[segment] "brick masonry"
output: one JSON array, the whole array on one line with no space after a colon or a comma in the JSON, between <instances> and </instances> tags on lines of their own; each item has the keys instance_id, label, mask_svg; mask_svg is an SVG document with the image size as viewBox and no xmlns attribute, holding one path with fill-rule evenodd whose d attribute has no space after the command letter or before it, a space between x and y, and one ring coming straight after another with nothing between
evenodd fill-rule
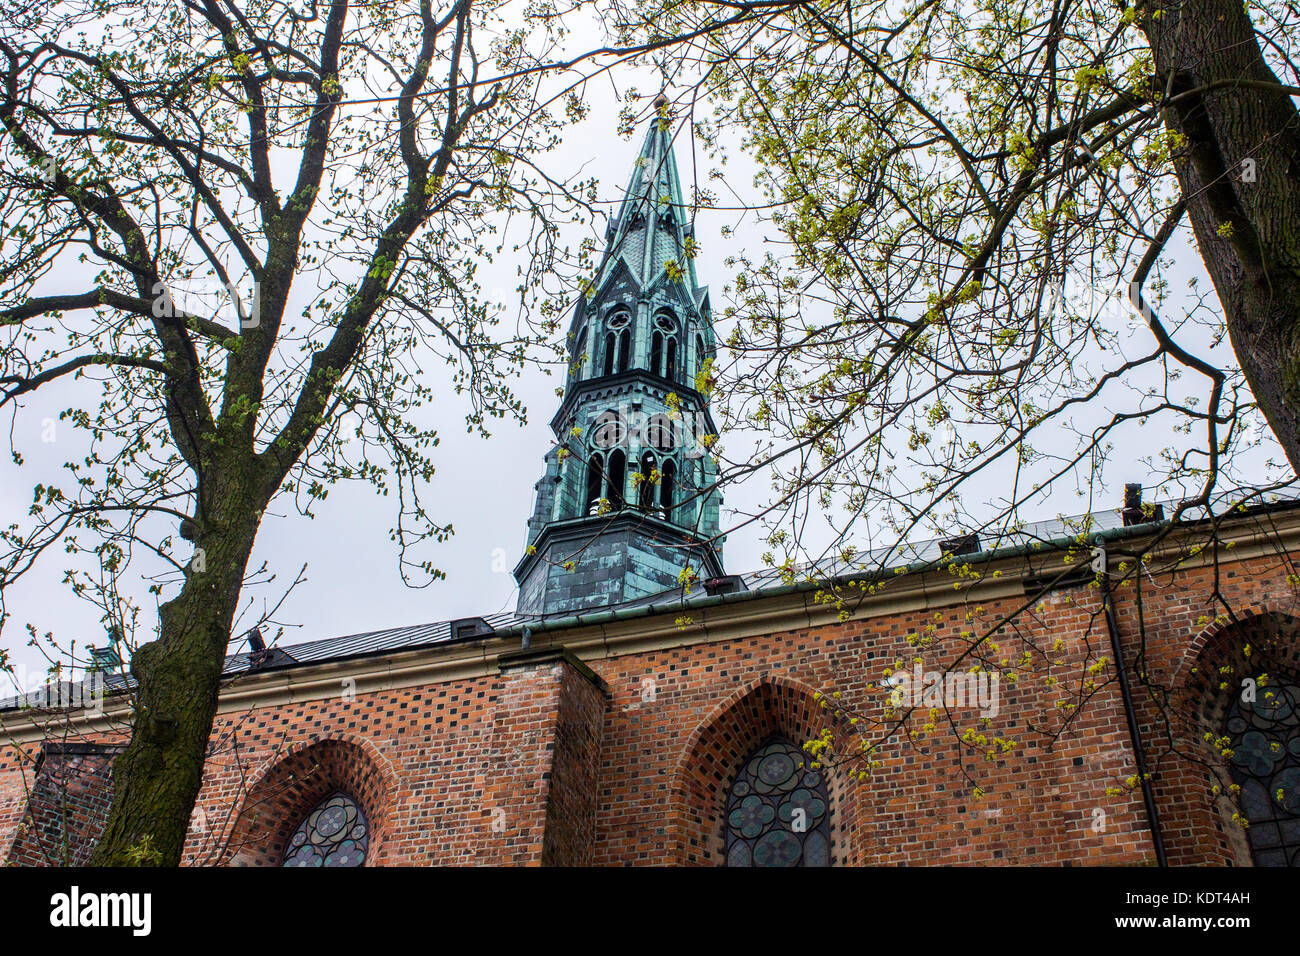
<instances>
[{"instance_id":1,"label":"brick masonry","mask_svg":"<svg viewBox=\"0 0 1300 956\"><path fill-rule=\"evenodd\" d=\"M29 788L22 778L20 790L28 799L20 821L17 825L8 860L11 864L32 866L83 865L102 830L112 796L111 765L119 749L113 745L46 743L38 752L32 768ZM20 799L15 806L24 806Z\"/></svg>"},{"instance_id":2,"label":"brick masonry","mask_svg":"<svg viewBox=\"0 0 1300 956\"><path fill-rule=\"evenodd\" d=\"M189 864L274 865L303 815L334 789L352 794L372 823L369 863L385 865L472 864L548 865L719 864L723 846L723 808L729 786L748 755L773 734L801 743L831 727L846 750L859 732L830 700L867 719L883 716L885 668L919 652L908 636L928 633L927 668L955 661L973 622L1013 621L1017 654L1024 641L1045 652L1000 689L999 710L983 732L1016 740L1014 748L989 759L944 731L912 740L897 734L876 754L884 766L861 782L835 762L827 768L835 864L1151 864L1155 858L1140 790L1124 785L1136 769L1114 667L1102 669L1084 707L1064 709L1089 665L1111 654L1098 588L1082 585L1054 590L1031 606L1015 593L980 600L940 579L917 607L790 625L779 598L770 598L772 628L757 613L733 635L690 624L657 645L607 636L602 650L563 651L555 643L579 643L570 632L549 632L549 646L503 654L485 674L376 690L248 707L220 714L185 857ZM1253 669L1300 674L1300 619L1290 555L1257 548L1247 553L1222 550L1217 568L1196 562L1148 570L1140 587L1117 590L1116 609L1170 862L1177 864L1247 864L1251 861L1228 798L1212 796L1213 772L1225 765L1201 738L1219 725L1239 676ZM49 826L62 782L68 780L74 832L88 843L107 803L107 751L38 761L41 743L27 740L0 754L0 845L11 863L44 864L34 838L56 839ZM974 726L978 712L953 710L956 727Z\"/></svg>"}]
</instances>

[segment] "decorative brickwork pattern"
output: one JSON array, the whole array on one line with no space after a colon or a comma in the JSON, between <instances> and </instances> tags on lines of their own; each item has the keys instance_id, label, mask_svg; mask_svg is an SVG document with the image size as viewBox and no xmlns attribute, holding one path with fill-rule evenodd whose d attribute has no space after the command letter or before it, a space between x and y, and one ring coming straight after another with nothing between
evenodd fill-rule
<instances>
[{"instance_id":1,"label":"decorative brickwork pattern","mask_svg":"<svg viewBox=\"0 0 1300 956\"><path fill-rule=\"evenodd\" d=\"M793 741L806 741L816 736L827 721L814 698L813 689L787 677L775 676L761 679L721 702L691 735L675 770L674 816L678 819L676 842L678 858L683 864L721 864L724 859L724 808L727 792L745 760L767 739L778 734ZM830 796L832 863L851 858L850 848L857 829L856 811L858 805L844 775L834 766L825 768Z\"/></svg>"},{"instance_id":2,"label":"decorative brickwork pattern","mask_svg":"<svg viewBox=\"0 0 1300 956\"><path fill-rule=\"evenodd\" d=\"M372 854L384 846L397 779L387 762L372 755L372 746L336 739L324 739L296 744L286 755L269 767L249 790L226 845L223 862L247 866L280 866L290 838L307 813L329 794L341 790L357 801L369 823Z\"/></svg>"},{"instance_id":3,"label":"decorative brickwork pattern","mask_svg":"<svg viewBox=\"0 0 1300 956\"><path fill-rule=\"evenodd\" d=\"M1158 768L1168 772L1152 774L1167 836L1171 863L1189 865L1251 865L1250 851L1242 827L1231 818L1239 810L1236 799L1227 791L1231 782L1219 749L1205 739L1206 733L1217 739L1223 734L1224 721L1231 698L1242 691L1242 680L1260 675L1300 675L1300 620L1262 605L1245 609L1233 620L1212 624L1189 645L1187 655L1175 671L1169 709L1179 718L1166 728L1156 707L1147 707ZM1217 785L1223 791L1216 800L1211 793Z\"/></svg>"},{"instance_id":4,"label":"decorative brickwork pattern","mask_svg":"<svg viewBox=\"0 0 1300 956\"><path fill-rule=\"evenodd\" d=\"M769 734L780 731L798 742L835 723L830 712L812 708L812 693L835 693L883 711L885 694L878 685L885 668L917 652L906 638L918 628L934 625L936 668L954 659L969 607L959 604L942 611L886 616L614 658L593 664L613 691L605 732L596 863L722 863L721 801L739 762ZM928 740L894 741L879 754L886 766L872 778L850 785L830 767L834 862L841 864L913 865L967 863L1075 864L1084 863L1144 864L1152 853L1139 793L1107 798L1104 792L1132 773L1132 757L1118 686L1107 683L1075 718L1066 723L1055 706L1059 693L1043 681L1046 671L1004 688L993 730L1020 740L1017 750L990 761L960 749L946 733ZM1061 673L1073 673L1103 637L1096 591L1081 587L1059 592L1046 602L1032 637L1048 647L1062 637ZM984 617L995 620L1017 610L1019 598L984 605ZM645 679L655 681L655 700L647 702L639 692ZM1053 719L1062 725L1053 736L1043 732ZM845 749L851 750L856 739L844 737Z\"/></svg>"}]
</instances>

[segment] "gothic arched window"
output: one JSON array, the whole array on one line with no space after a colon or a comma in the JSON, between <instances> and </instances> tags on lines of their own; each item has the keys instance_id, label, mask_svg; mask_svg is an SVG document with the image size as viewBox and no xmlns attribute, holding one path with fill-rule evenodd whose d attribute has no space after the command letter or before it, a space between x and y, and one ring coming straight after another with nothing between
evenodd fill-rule
<instances>
[{"instance_id":1,"label":"gothic arched window","mask_svg":"<svg viewBox=\"0 0 1300 956\"><path fill-rule=\"evenodd\" d=\"M659 452L666 453L673 451L676 445L673 421L668 414L658 413L651 416L647 422L645 428L646 441L649 446Z\"/></svg>"},{"instance_id":2,"label":"gothic arched window","mask_svg":"<svg viewBox=\"0 0 1300 956\"><path fill-rule=\"evenodd\" d=\"M617 368L619 372L624 372L628 370L630 361L630 330L624 329L619 334L618 357L618 363Z\"/></svg>"},{"instance_id":3,"label":"gothic arched window","mask_svg":"<svg viewBox=\"0 0 1300 956\"><path fill-rule=\"evenodd\" d=\"M702 336L697 334L695 338L696 350L696 365L697 371L702 369L706 360L704 340Z\"/></svg>"},{"instance_id":4,"label":"gothic arched window","mask_svg":"<svg viewBox=\"0 0 1300 956\"><path fill-rule=\"evenodd\" d=\"M603 367L602 371L604 375L609 375L613 374L616 354L616 335L613 331L606 333L603 360Z\"/></svg>"},{"instance_id":5,"label":"gothic arched window","mask_svg":"<svg viewBox=\"0 0 1300 956\"><path fill-rule=\"evenodd\" d=\"M609 457L606 497L615 511L624 508L624 490L626 479L626 456L622 450L614 450Z\"/></svg>"},{"instance_id":6,"label":"gothic arched window","mask_svg":"<svg viewBox=\"0 0 1300 956\"><path fill-rule=\"evenodd\" d=\"M579 514L589 514L594 513L601 495L601 488L603 480L603 456L598 453L593 453L590 457L587 465L585 497Z\"/></svg>"},{"instance_id":7,"label":"gothic arched window","mask_svg":"<svg viewBox=\"0 0 1300 956\"><path fill-rule=\"evenodd\" d=\"M299 825L290 839L282 865L288 867L358 867L364 864L369 842L369 829L364 813L354 799L341 791L337 791L318 803Z\"/></svg>"},{"instance_id":8,"label":"gothic arched window","mask_svg":"<svg viewBox=\"0 0 1300 956\"><path fill-rule=\"evenodd\" d=\"M676 467L674 461L668 460L663 465L661 471L661 504L665 520L672 520L675 493L676 473Z\"/></svg>"},{"instance_id":9,"label":"gothic arched window","mask_svg":"<svg viewBox=\"0 0 1300 956\"><path fill-rule=\"evenodd\" d=\"M813 769L806 754L785 738L774 737L752 754L742 767L728 794L725 811L726 865L767 867L828 866L830 862L829 804L824 774Z\"/></svg>"},{"instance_id":10,"label":"gothic arched window","mask_svg":"<svg viewBox=\"0 0 1300 956\"><path fill-rule=\"evenodd\" d=\"M651 369L653 373L672 380L676 380L677 370L677 348L676 335L678 328L676 321L669 312L661 312L655 316L655 331L652 337L651 362Z\"/></svg>"},{"instance_id":11,"label":"gothic arched window","mask_svg":"<svg viewBox=\"0 0 1300 956\"><path fill-rule=\"evenodd\" d=\"M647 452L642 456L639 488L638 503L641 510L648 511L654 507L655 489L654 475L656 468L656 459L653 453Z\"/></svg>"},{"instance_id":12,"label":"gothic arched window","mask_svg":"<svg viewBox=\"0 0 1300 956\"><path fill-rule=\"evenodd\" d=\"M1254 702L1243 702L1240 694L1235 694L1227 712L1225 728L1232 754L1229 771L1234 782L1241 788L1238 798L1242 812L1249 824L1245 832L1255 866L1300 866L1300 684L1290 678L1274 677L1256 687Z\"/></svg>"},{"instance_id":13,"label":"gothic arched window","mask_svg":"<svg viewBox=\"0 0 1300 956\"><path fill-rule=\"evenodd\" d=\"M604 374L608 375L616 372L623 372L628 370L630 358L630 331L631 315L626 309L620 308L611 313L606 320L607 335L606 340L606 351L604 363Z\"/></svg>"},{"instance_id":14,"label":"gothic arched window","mask_svg":"<svg viewBox=\"0 0 1300 956\"><path fill-rule=\"evenodd\" d=\"M607 450L616 447L624 442L628 434L628 426L618 411L609 408L599 416L594 423L591 432L591 440L595 448Z\"/></svg>"}]
</instances>

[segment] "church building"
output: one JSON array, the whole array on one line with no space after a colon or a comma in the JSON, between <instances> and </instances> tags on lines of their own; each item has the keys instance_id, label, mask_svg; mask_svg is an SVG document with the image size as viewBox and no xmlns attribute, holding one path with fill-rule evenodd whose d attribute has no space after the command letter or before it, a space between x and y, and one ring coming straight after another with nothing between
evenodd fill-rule
<instances>
[{"instance_id":1,"label":"church building","mask_svg":"<svg viewBox=\"0 0 1300 956\"><path fill-rule=\"evenodd\" d=\"M652 122L636 160L594 283L572 314L569 372L517 563L517 611L249 650L230 657L185 853L186 865L301 866L448 865L640 865L779 866L976 864L1300 865L1300 507L1289 498L1261 502L1173 528L1134 486L1116 509L1030 525L991 541L975 535L917 543L790 575L758 566L757 555L724 555L707 383L716 346L708 291L697 282L692 224L666 124ZM109 693L97 708L11 700L0 706L0 855L12 865L84 862L101 830L113 790L112 765L130 733L126 695Z\"/></svg>"}]
</instances>

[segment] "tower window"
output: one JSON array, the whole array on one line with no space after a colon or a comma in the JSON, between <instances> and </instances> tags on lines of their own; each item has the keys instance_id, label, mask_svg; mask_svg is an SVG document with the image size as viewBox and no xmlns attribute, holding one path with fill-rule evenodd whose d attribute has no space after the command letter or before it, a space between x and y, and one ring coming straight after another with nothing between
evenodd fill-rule
<instances>
[{"instance_id":1,"label":"tower window","mask_svg":"<svg viewBox=\"0 0 1300 956\"><path fill-rule=\"evenodd\" d=\"M641 463L641 475L638 498L638 505L642 511L649 511L654 507L656 486L653 480L656 463L655 455L648 452L643 455Z\"/></svg>"},{"instance_id":2,"label":"tower window","mask_svg":"<svg viewBox=\"0 0 1300 956\"><path fill-rule=\"evenodd\" d=\"M1250 825L1245 831L1254 863L1258 866L1300 866L1300 684L1288 677L1274 677L1266 682L1259 682L1254 703L1244 703L1236 693L1227 712L1225 728L1232 754L1229 770L1232 781L1241 788L1238 797L1241 810Z\"/></svg>"},{"instance_id":3,"label":"tower window","mask_svg":"<svg viewBox=\"0 0 1300 956\"><path fill-rule=\"evenodd\" d=\"M777 736L750 756L735 779L727 798L725 824L726 865L764 867L828 867L830 860L829 803L824 775L810 768L807 756L789 740Z\"/></svg>"},{"instance_id":4,"label":"tower window","mask_svg":"<svg viewBox=\"0 0 1300 956\"><path fill-rule=\"evenodd\" d=\"M595 448L607 450L616 447L625 441L628 433L627 423L623 419L619 412L613 409L608 409L596 419L591 432L591 440Z\"/></svg>"},{"instance_id":5,"label":"tower window","mask_svg":"<svg viewBox=\"0 0 1300 956\"><path fill-rule=\"evenodd\" d=\"M671 452L675 446L674 423L668 415L663 413L657 413L649 418L645 428L645 438L648 445L655 450L661 452Z\"/></svg>"},{"instance_id":6,"label":"tower window","mask_svg":"<svg viewBox=\"0 0 1300 956\"><path fill-rule=\"evenodd\" d=\"M598 453L593 453L588 461L586 479L586 491L582 513L592 514L596 510L601 494L601 489L603 481L603 456Z\"/></svg>"},{"instance_id":7,"label":"tower window","mask_svg":"<svg viewBox=\"0 0 1300 956\"><path fill-rule=\"evenodd\" d=\"M668 460L663 465L661 472L660 491L662 508L666 520L672 521L675 491L676 467L674 461Z\"/></svg>"},{"instance_id":8,"label":"tower window","mask_svg":"<svg viewBox=\"0 0 1300 956\"><path fill-rule=\"evenodd\" d=\"M677 373L677 355L676 336L678 325L674 317L668 311L661 311L655 317L655 330L652 336L650 368L653 374L661 376L675 381Z\"/></svg>"},{"instance_id":9,"label":"tower window","mask_svg":"<svg viewBox=\"0 0 1300 956\"><path fill-rule=\"evenodd\" d=\"M352 797L340 791L332 794L319 803L299 825L290 839L283 863L284 867L358 867L364 864L369 842L369 829L364 813Z\"/></svg>"},{"instance_id":10,"label":"tower window","mask_svg":"<svg viewBox=\"0 0 1300 956\"><path fill-rule=\"evenodd\" d=\"M607 331L604 370L605 375L626 371L629 367L630 349L630 334L631 314L626 308L619 308L609 314L605 322Z\"/></svg>"},{"instance_id":11,"label":"tower window","mask_svg":"<svg viewBox=\"0 0 1300 956\"><path fill-rule=\"evenodd\" d=\"M576 341L570 367L570 376L573 377L580 374L585 364L585 356L587 344L588 331L585 325L581 330Z\"/></svg>"},{"instance_id":12,"label":"tower window","mask_svg":"<svg viewBox=\"0 0 1300 956\"><path fill-rule=\"evenodd\" d=\"M616 355L616 337L615 333L611 331L606 334L603 361L603 375L609 375L613 374Z\"/></svg>"},{"instance_id":13,"label":"tower window","mask_svg":"<svg viewBox=\"0 0 1300 956\"><path fill-rule=\"evenodd\" d=\"M626 478L626 456L622 450L616 450L609 455L606 497L614 510L621 510L624 506L624 490Z\"/></svg>"},{"instance_id":14,"label":"tower window","mask_svg":"<svg viewBox=\"0 0 1300 956\"><path fill-rule=\"evenodd\" d=\"M629 367L630 355L630 330L624 329L619 334L618 359L618 371L623 372L627 371Z\"/></svg>"},{"instance_id":15,"label":"tower window","mask_svg":"<svg viewBox=\"0 0 1300 956\"><path fill-rule=\"evenodd\" d=\"M703 369L706 360L704 340L702 336L697 334L695 338L696 352L696 363L697 369Z\"/></svg>"}]
</instances>

